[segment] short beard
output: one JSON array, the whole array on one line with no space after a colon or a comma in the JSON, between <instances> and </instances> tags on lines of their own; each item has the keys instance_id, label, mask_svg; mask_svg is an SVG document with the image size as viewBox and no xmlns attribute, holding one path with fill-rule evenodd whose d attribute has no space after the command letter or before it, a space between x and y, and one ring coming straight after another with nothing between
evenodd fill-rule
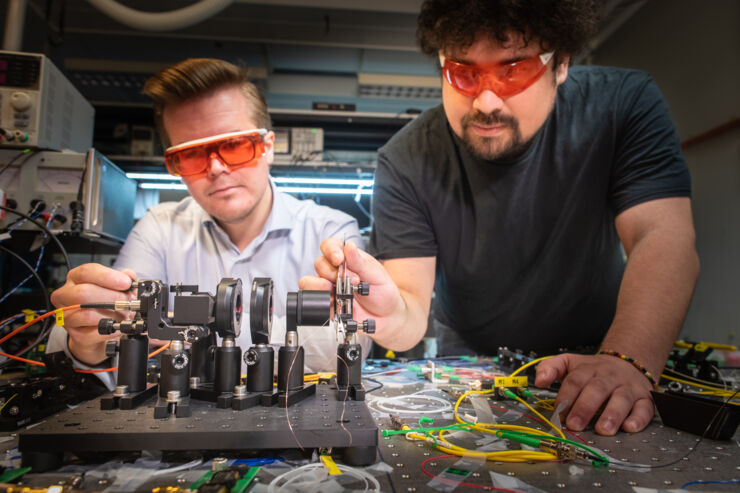
<instances>
[{"instance_id":1,"label":"short beard","mask_svg":"<svg viewBox=\"0 0 740 493\"><path fill-rule=\"evenodd\" d=\"M488 161L512 159L522 154L528 148L530 141L524 143L518 122L514 117L502 115L499 110L489 114L485 114L479 111L464 115L461 121L462 131L462 140L470 152L477 158ZM470 127L475 123L483 125L489 125L502 124L509 128L511 133L509 138L505 135L490 137L482 137L470 131Z\"/></svg>"}]
</instances>

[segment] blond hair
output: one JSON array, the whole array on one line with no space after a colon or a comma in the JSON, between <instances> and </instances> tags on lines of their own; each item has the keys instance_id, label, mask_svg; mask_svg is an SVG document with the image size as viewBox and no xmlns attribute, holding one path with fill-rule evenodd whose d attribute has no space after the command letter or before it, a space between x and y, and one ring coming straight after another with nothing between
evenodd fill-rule
<instances>
[{"instance_id":1,"label":"blond hair","mask_svg":"<svg viewBox=\"0 0 740 493\"><path fill-rule=\"evenodd\" d=\"M180 103L203 96L216 90L231 86L239 86L248 104L251 118L257 127L269 129L271 127L269 114L265 100L259 89L248 80L246 69L222 60L207 58L191 58L180 62L165 69L152 77L145 83L142 92L153 100L155 123L164 147L170 147L170 140L163 123L163 112L168 105Z\"/></svg>"}]
</instances>

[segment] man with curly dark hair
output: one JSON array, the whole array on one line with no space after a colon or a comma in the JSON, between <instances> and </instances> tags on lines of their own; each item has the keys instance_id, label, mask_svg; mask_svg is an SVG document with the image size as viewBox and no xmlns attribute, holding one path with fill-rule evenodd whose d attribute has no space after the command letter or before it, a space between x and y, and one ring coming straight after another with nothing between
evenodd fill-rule
<instances>
[{"instance_id":1,"label":"man with curly dark hair","mask_svg":"<svg viewBox=\"0 0 740 493\"><path fill-rule=\"evenodd\" d=\"M562 383L558 396L569 429L582 430L604 405L594 427L603 435L643 430L654 414L651 392L685 316L699 271L690 201L690 177L668 109L657 87L645 72L602 67L569 67L571 57L585 46L596 22L592 0L427 0L421 9L418 36L423 51L440 59L443 106L430 109L400 131L380 150L374 188L372 250L378 259L334 239L325 240L315 266L322 279L302 279L302 286L320 286L332 279L341 261L371 286L370 296L357 299L356 316L376 318L376 343L399 351L414 346L425 334L430 307L438 325L438 343L443 354L494 354L500 345L550 355L562 348L599 347L597 354L564 354L543 361L537 368L536 385L547 386L558 378Z\"/></svg>"}]
</instances>

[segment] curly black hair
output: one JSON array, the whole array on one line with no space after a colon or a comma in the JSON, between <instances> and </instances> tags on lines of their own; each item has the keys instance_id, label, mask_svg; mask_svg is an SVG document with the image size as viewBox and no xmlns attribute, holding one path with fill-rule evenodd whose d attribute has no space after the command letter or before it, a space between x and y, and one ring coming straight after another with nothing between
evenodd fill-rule
<instances>
[{"instance_id":1,"label":"curly black hair","mask_svg":"<svg viewBox=\"0 0 740 493\"><path fill-rule=\"evenodd\" d=\"M543 50L572 55L582 50L594 32L597 24L595 0L425 0L418 19L417 38L422 51L429 55L435 55L440 51L465 51L480 36L503 42L507 40L507 34L513 32L521 33L525 44L534 39L539 42Z\"/></svg>"}]
</instances>

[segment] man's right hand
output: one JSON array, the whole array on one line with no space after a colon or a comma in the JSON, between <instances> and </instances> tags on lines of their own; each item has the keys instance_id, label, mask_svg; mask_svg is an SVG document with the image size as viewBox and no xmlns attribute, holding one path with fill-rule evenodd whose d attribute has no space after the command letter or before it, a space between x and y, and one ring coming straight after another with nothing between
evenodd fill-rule
<instances>
[{"instance_id":1,"label":"man's right hand","mask_svg":"<svg viewBox=\"0 0 740 493\"><path fill-rule=\"evenodd\" d=\"M434 259L407 258L390 260L383 264L350 242L345 245L338 238L329 238L322 241L321 250L323 255L316 260L314 265L318 276L305 276L299 282L300 289L329 290L336 281L338 273L344 273L340 267L346 260L347 272L353 285L357 285L360 281L369 283L370 291L368 296L355 296L353 313L356 320L374 319L376 323L376 331L372 338L384 347L395 350L404 350L414 346L424 336L434 274ZM396 276L400 279L415 279L413 286L417 290L421 285L424 295L403 289L404 282L396 283ZM422 303L418 298L428 297ZM432 274L424 274L430 270ZM427 276L430 280L424 281Z\"/></svg>"},{"instance_id":2,"label":"man's right hand","mask_svg":"<svg viewBox=\"0 0 740 493\"><path fill-rule=\"evenodd\" d=\"M136 299L135 293L129 290L131 283L138 278L133 271L126 269L120 271L90 262L73 269L67 274L66 284L51 294L51 300L55 307L59 308L72 305L90 303L107 303ZM120 333L106 336L98 334L98 321L103 318L114 318L119 321L125 318L125 313L94 309L81 309L66 312L64 317L65 321L64 327L68 334L68 347L77 360L85 364L94 366L106 359L105 345L108 340L120 338Z\"/></svg>"}]
</instances>

